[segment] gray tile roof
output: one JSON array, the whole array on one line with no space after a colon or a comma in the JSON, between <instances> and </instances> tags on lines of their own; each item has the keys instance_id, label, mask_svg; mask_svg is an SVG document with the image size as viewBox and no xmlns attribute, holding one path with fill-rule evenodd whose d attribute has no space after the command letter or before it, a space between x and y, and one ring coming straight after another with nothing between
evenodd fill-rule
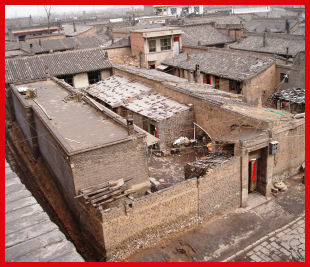
<instances>
[{"instance_id":1,"label":"gray tile roof","mask_svg":"<svg viewBox=\"0 0 310 267\"><path fill-rule=\"evenodd\" d=\"M262 18L260 19L252 19L252 20L245 23L245 29L251 32L256 32L261 33L265 31L267 28L267 31L272 32L286 33L285 26L286 22L285 19L272 19ZM296 23L295 20L289 20L291 26Z\"/></svg>"},{"instance_id":2,"label":"gray tile roof","mask_svg":"<svg viewBox=\"0 0 310 267\"><path fill-rule=\"evenodd\" d=\"M31 52L35 54L46 53L50 52L51 50L56 51L60 51L76 49L82 49L93 48L103 46L107 44L108 38L101 37L95 36L88 36L84 37L70 37L66 38L52 39L37 41L27 42L21 43L21 47L24 51ZM32 48L30 48L30 44L32 44Z\"/></svg>"},{"instance_id":3,"label":"gray tile roof","mask_svg":"<svg viewBox=\"0 0 310 267\"><path fill-rule=\"evenodd\" d=\"M163 64L189 70L195 70L196 64L199 64L201 72L233 80L242 81L255 76L269 67L274 63L273 59L266 57L259 57L252 55L247 55L239 53L234 53L230 51L217 49L209 49L204 52L198 53L189 53L189 59L187 59L187 54L183 53L170 59L164 61Z\"/></svg>"},{"instance_id":4,"label":"gray tile roof","mask_svg":"<svg viewBox=\"0 0 310 267\"><path fill-rule=\"evenodd\" d=\"M222 33L213 27L213 26L207 24L205 25L199 25L183 27L183 29L182 27L183 33L182 37L183 45L196 46L198 45L198 41L200 41L202 46L206 46L231 42L233 42L232 38Z\"/></svg>"},{"instance_id":5,"label":"gray tile roof","mask_svg":"<svg viewBox=\"0 0 310 267\"><path fill-rule=\"evenodd\" d=\"M239 43L230 44L229 47L235 49L251 51L267 53L275 54L280 55L286 55L286 47L289 47L289 55L294 57L297 53L301 51L305 51L305 41L304 36L291 35L283 34L272 34L266 33L266 44L263 48L263 34L257 34L248 36L243 40Z\"/></svg>"},{"instance_id":6,"label":"gray tile roof","mask_svg":"<svg viewBox=\"0 0 310 267\"><path fill-rule=\"evenodd\" d=\"M83 25L76 24L75 26L76 30L75 32L74 29L73 24L64 24L63 26L62 24L63 31L66 36L76 36L83 33L88 31L89 30L93 28L93 26Z\"/></svg>"},{"instance_id":7,"label":"gray tile roof","mask_svg":"<svg viewBox=\"0 0 310 267\"><path fill-rule=\"evenodd\" d=\"M21 81L27 81L41 79L45 78L45 66L47 66L50 74L53 76L66 75L82 73L110 68L112 66L106 55L106 53L103 48L94 48L90 49L69 51L58 53L38 55L35 56L18 58L8 59L5 62L5 79L6 83L9 83Z\"/></svg>"}]
</instances>

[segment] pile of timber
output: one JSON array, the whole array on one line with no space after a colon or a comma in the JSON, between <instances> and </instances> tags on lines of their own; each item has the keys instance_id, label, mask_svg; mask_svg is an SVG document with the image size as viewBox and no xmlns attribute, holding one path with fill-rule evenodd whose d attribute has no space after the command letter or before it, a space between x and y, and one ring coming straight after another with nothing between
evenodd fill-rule
<instances>
[{"instance_id":1,"label":"pile of timber","mask_svg":"<svg viewBox=\"0 0 310 267\"><path fill-rule=\"evenodd\" d=\"M80 197L84 198L86 204L91 204L95 207L97 207L102 206L106 204L111 203L123 197L129 196L131 194L135 192L134 190L130 189L127 188L129 187L125 184L133 178L131 178L126 180L120 179L115 181L111 181L107 182L83 189L79 190L79 193L76 198L80 198Z\"/></svg>"},{"instance_id":2,"label":"pile of timber","mask_svg":"<svg viewBox=\"0 0 310 267\"><path fill-rule=\"evenodd\" d=\"M185 177L185 179L189 179L195 177L199 178L205 175L208 169L211 169L228 161L231 157L231 156L226 154L220 153L209 153L204 157L196 161L191 163L187 163L184 167Z\"/></svg>"}]
</instances>

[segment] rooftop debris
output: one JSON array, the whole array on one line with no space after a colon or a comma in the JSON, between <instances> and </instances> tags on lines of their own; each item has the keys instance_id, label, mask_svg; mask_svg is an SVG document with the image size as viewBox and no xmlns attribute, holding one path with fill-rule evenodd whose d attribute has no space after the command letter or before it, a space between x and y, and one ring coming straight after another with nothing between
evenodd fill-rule
<instances>
[{"instance_id":1,"label":"rooftop debris","mask_svg":"<svg viewBox=\"0 0 310 267\"><path fill-rule=\"evenodd\" d=\"M232 156L225 154L214 152L216 153L210 153L201 159L191 163L187 163L184 167L185 175L185 179L189 179L195 177L199 178L200 177L205 175L209 169L211 169L228 161Z\"/></svg>"},{"instance_id":2,"label":"rooftop debris","mask_svg":"<svg viewBox=\"0 0 310 267\"><path fill-rule=\"evenodd\" d=\"M82 197L87 205L89 203L95 207L97 207L105 205L121 198L129 195L135 192L134 190L128 189L128 185L126 183L131 180L133 179L131 178L126 180L122 179L107 182L83 189L80 190L78 195L75 197L78 198Z\"/></svg>"},{"instance_id":3,"label":"rooftop debris","mask_svg":"<svg viewBox=\"0 0 310 267\"><path fill-rule=\"evenodd\" d=\"M274 93L273 98L273 99L278 100L280 100L297 104L305 104L305 89L303 88L289 88L289 89L282 90L284 91Z\"/></svg>"}]
</instances>

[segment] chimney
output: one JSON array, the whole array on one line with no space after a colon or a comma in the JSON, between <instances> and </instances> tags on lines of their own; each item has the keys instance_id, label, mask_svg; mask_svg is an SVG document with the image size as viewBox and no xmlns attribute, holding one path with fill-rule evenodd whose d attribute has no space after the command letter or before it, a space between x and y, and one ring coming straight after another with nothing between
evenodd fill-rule
<instances>
[{"instance_id":1,"label":"chimney","mask_svg":"<svg viewBox=\"0 0 310 267\"><path fill-rule=\"evenodd\" d=\"M201 41L198 41L198 46L201 46Z\"/></svg>"},{"instance_id":2,"label":"chimney","mask_svg":"<svg viewBox=\"0 0 310 267\"><path fill-rule=\"evenodd\" d=\"M196 70L196 83L201 83L201 76L199 64L196 64L195 68Z\"/></svg>"},{"instance_id":3,"label":"chimney","mask_svg":"<svg viewBox=\"0 0 310 267\"><path fill-rule=\"evenodd\" d=\"M114 38L112 36L112 44L114 44Z\"/></svg>"},{"instance_id":4,"label":"chimney","mask_svg":"<svg viewBox=\"0 0 310 267\"><path fill-rule=\"evenodd\" d=\"M264 32L263 35L263 47L267 46L266 45L266 32Z\"/></svg>"},{"instance_id":5,"label":"chimney","mask_svg":"<svg viewBox=\"0 0 310 267\"><path fill-rule=\"evenodd\" d=\"M33 48L33 44L31 42L29 45L30 49L30 53L33 53L33 49L31 48Z\"/></svg>"},{"instance_id":6,"label":"chimney","mask_svg":"<svg viewBox=\"0 0 310 267\"><path fill-rule=\"evenodd\" d=\"M40 38L39 40L39 46L41 46L42 45L41 40Z\"/></svg>"},{"instance_id":7,"label":"chimney","mask_svg":"<svg viewBox=\"0 0 310 267\"><path fill-rule=\"evenodd\" d=\"M142 57L142 53L140 50L139 55L139 60L140 62L139 67L142 68L143 62Z\"/></svg>"},{"instance_id":8,"label":"chimney","mask_svg":"<svg viewBox=\"0 0 310 267\"><path fill-rule=\"evenodd\" d=\"M73 29L75 33L76 31L76 26L74 21L73 23Z\"/></svg>"},{"instance_id":9,"label":"chimney","mask_svg":"<svg viewBox=\"0 0 310 267\"><path fill-rule=\"evenodd\" d=\"M290 32L290 24L287 18L285 21L285 25L286 33L289 34Z\"/></svg>"},{"instance_id":10,"label":"chimney","mask_svg":"<svg viewBox=\"0 0 310 267\"><path fill-rule=\"evenodd\" d=\"M191 70L189 70L188 81L188 82L192 83L193 81L193 76L194 78L193 71Z\"/></svg>"},{"instance_id":11,"label":"chimney","mask_svg":"<svg viewBox=\"0 0 310 267\"><path fill-rule=\"evenodd\" d=\"M189 61L190 59L190 55L187 51L187 56L186 61Z\"/></svg>"},{"instance_id":12,"label":"chimney","mask_svg":"<svg viewBox=\"0 0 310 267\"><path fill-rule=\"evenodd\" d=\"M133 135L134 133L134 129L133 116L131 112L127 112L127 116L126 121L127 119L127 125L128 135Z\"/></svg>"},{"instance_id":13,"label":"chimney","mask_svg":"<svg viewBox=\"0 0 310 267\"><path fill-rule=\"evenodd\" d=\"M48 66L46 65L45 64L45 69L46 79L49 80L50 79L50 75Z\"/></svg>"},{"instance_id":14,"label":"chimney","mask_svg":"<svg viewBox=\"0 0 310 267\"><path fill-rule=\"evenodd\" d=\"M286 47L286 66L288 63L288 57L289 47Z\"/></svg>"}]
</instances>

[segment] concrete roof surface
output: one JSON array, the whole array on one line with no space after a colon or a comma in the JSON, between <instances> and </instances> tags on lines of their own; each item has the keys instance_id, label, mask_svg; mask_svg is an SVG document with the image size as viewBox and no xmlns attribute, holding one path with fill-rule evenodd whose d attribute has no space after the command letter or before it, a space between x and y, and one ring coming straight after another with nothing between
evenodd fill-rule
<instances>
[{"instance_id":1,"label":"concrete roof surface","mask_svg":"<svg viewBox=\"0 0 310 267\"><path fill-rule=\"evenodd\" d=\"M84 260L79 254L72 243L66 239L65 235L61 232L56 224L52 222L47 214L43 210L36 200L21 182L18 176L12 170L5 160L5 189L6 193L5 198L5 262L47 262L51 261L84 262Z\"/></svg>"},{"instance_id":2,"label":"concrete roof surface","mask_svg":"<svg viewBox=\"0 0 310 267\"><path fill-rule=\"evenodd\" d=\"M77 102L77 99L72 100L62 101L69 95L68 91L53 81L49 80L15 86L18 88L22 87L33 88L37 90L37 95L35 99L46 111L48 115L52 118L49 122L58 133L62 136L64 140L70 147L72 151L76 151L82 149L90 148L115 142L126 139L128 139L128 133L126 127L117 123L105 115L99 112L94 108L83 102ZM28 102L34 106L38 105L30 99ZM45 114L41 111L42 117L47 118Z\"/></svg>"}]
</instances>

